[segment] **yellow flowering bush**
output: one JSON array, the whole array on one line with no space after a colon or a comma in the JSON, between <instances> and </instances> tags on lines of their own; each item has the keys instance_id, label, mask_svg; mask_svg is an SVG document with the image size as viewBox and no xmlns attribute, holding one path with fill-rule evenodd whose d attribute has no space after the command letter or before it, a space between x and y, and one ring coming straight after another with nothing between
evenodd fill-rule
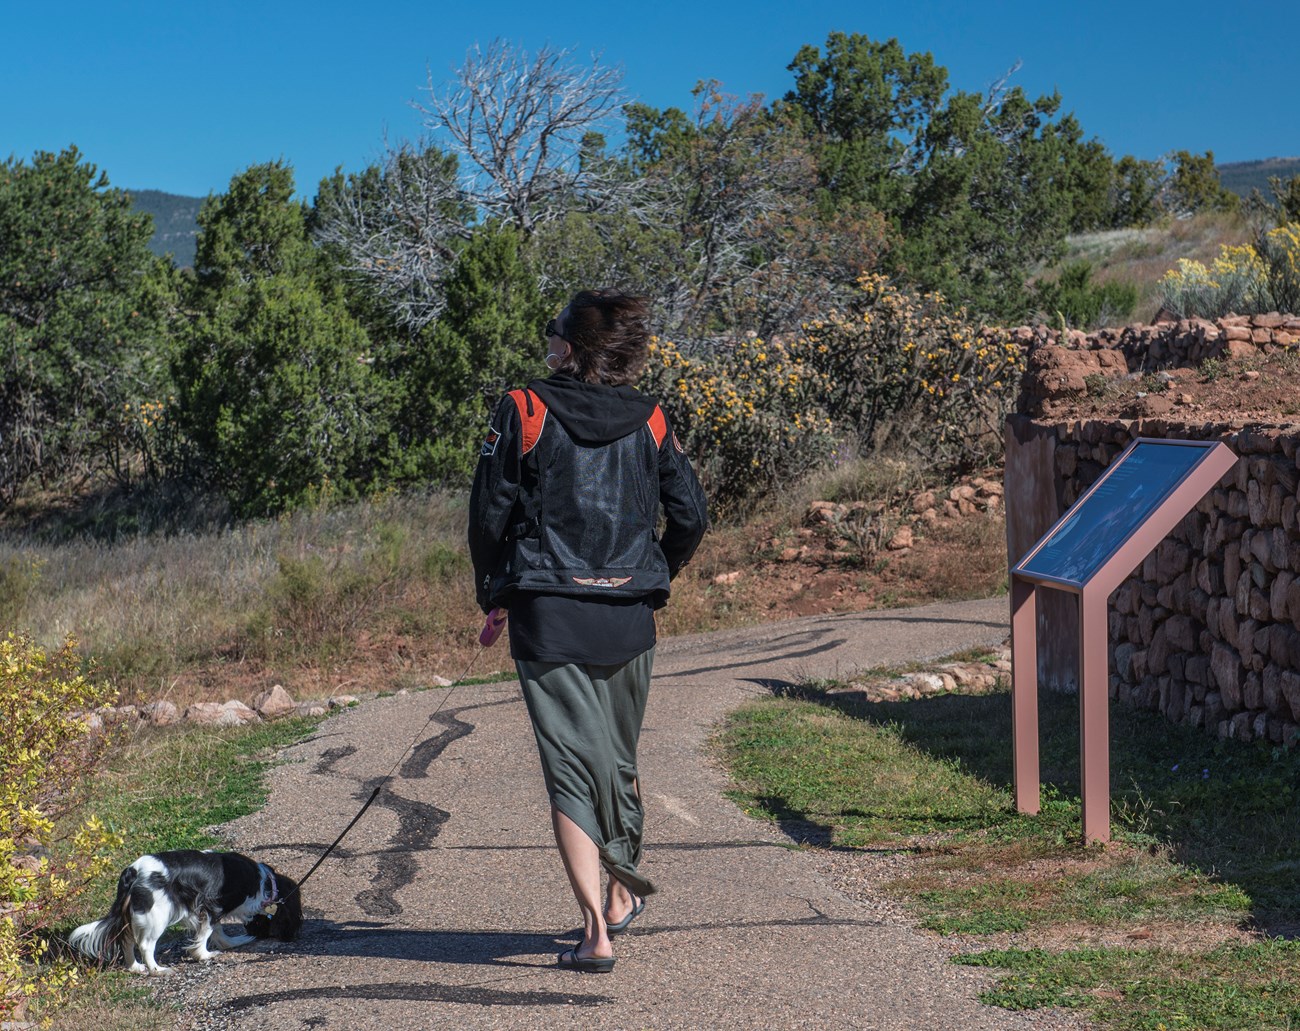
<instances>
[{"instance_id":1,"label":"yellow flowering bush","mask_svg":"<svg viewBox=\"0 0 1300 1031\"><path fill-rule=\"evenodd\" d=\"M1200 262L1188 259L1179 259L1177 268L1169 270L1159 281L1162 306L1182 318L1214 318L1233 312L1243 314L1261 310L1266 287L1263 263L1252 246L1222 246L1220 255L1209 268Z\"/></svg>"},{"instance_id":2,"label":"yellow flowering bush","mask_svg":"<svg viewBox=\"0 0 1300 1031\"><path fill-rule=\"evenodd\" d=\"M141 479L156 479L163 475L169 462L174 459L178 444L175 422L175 396L162 400L141 400L125 402L117 415L116 423L105 445L105 451L108 468L118 482L127 485Z\"/></svg>"},{"instance_id":3,"label":"yellow flowering bush","mask_svg":"<svg viewBox=\"0 0 1300 1031\"><path fill-rule=\"evenodd\" d=\"M852 304L804 324L800 333L790 340L752 338L695 356L666 341L654 340L643 386L665 403L713 501L724 510L752 495L771 492L845 449L869 453L888 443L902 445L936 463L957 465L982 461L1000 453L1002 422L1013 404L1024 360L1020 347L1002 330L976 330L962 308L951 308L940 294L920 294L895 284L886 276L870 273L860 276Z\"/></svg>"},{"instance_id":4,"label":"yellow flowering bush","mask_svg":"<svg viewBox=\"0 0 1300 1031\"><path fill-rule=\"evenodd\" d=\"M1295 312L1300 309L1300 223L1289 223L1263 233L1254 245L1222 246L1219 255L1210 266L1188 259L1180 259L1176 268L1168 271L1159 282L1163 306L1180 317L1216 318L1230 313L1253 314L1270 311Z\"/></svg>"},{"instance_id":5,"label":"yellow flowering bush","mask_svg":"<svg viewBox=\"0 0 1300 1031\"><path fill-rule=\"evenodd\" d=\"M964 308L952 308L939 293L922 294L894 283L885 275L865 272L858 280L858 293L849 306L805 325L793 352L820 374L826 406L840 433L855 438L864 454L891 442L947 465L982 461L1000 450L1003 420L1013 404L1024 361L1022 349L1002 330L978 329L969 322Z\"/></svg>"},{"instance_id":6,"label":"yellow flowering bush","mask_svg":"<svg viewBox=\"0 0 1300 1031\"><path fill-rule=\"evenodd\" d=\"M111 862L110 851L122 842L96 818L78 821L71 818L80 792L110 742L106 734L90 732L85 713L112 700L115 692L84 677L72 638L52 655L24 635L11 633L0 642L0 791L0 1022L23 1019L34 997L48 1008L76 978L76 969L66 962L50 960L48 932L52 925L68 916L81 890Z\"/></svg>"},{"instance_id":7,"label":"yellow flowering bush","mask_svg":"<svg viewBox=\"0 0 1300 1031\"><path fill-rule=\"evenodd\" d=\"M1271 297L1271 310L1290 313L1300 313L1300 223L1293 222L1276 228L1266 233L1260 242L1260 261L1264 267Z\"/></svg>"},{"instance_id":8,"label":"yellow flowering bush","mask_svg":"<svg viewBox=\"0 0 1300 1031\"><path fill-rule=\"evenodd\" d=\"M698 470L703 484L716 508L730 510L751 496L767 493L821 463L834 448L833 427L822 402L829 387L824 376L783 342L752 337L732 346L704 354L688 355L671 342L652 339L643 387L662 402L672 417L674 430Z\"/></svg>"}]
</instances>

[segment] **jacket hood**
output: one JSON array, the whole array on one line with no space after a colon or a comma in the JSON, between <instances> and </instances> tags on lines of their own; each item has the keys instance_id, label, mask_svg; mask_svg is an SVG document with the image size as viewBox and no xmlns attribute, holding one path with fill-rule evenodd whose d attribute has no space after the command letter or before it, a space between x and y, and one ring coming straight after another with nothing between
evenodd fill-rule
<instances>
[{"instance_id":1,"label":"jacket hood","mask_svg":"<svg viewBox=\"0 0 1300 1031\"><path fill-rule=\"evenodd\" d=\"M557 373L544 380L535 380L527 384L544 402L575 442L588 446L604 445L620 439L644 425L655 408L655 402L629 385L614 387L582 381L564 373Z\"/></svg>"}]
</instances>

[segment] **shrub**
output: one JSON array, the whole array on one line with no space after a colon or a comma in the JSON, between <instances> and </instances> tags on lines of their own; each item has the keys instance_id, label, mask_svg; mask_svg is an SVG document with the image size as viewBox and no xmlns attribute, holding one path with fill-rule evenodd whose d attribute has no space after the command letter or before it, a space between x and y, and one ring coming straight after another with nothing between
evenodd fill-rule
<instances>
[{"instance_id":1,"label":"shrub","mask_svg":"<svg viewBox=\"0 0 1300 1031\"><path fill-rule=\"evenodd\" d=\"M822 462L834 448L831 422L821 402L831 388L829 381L781 341L751 337L723 351L687 356L671 342L652 340L643 386L665 404L673 420L674 431L695 463L713 505L725 512L756 495L769 494Z\"/></svg>"},{"instance_id":2,"label":"shrub","mask_svg":"<svg viewBox=\"0 0 1300 1031\"><path fill-rule=\"evenodd\" d=\"M1166 273L1159 283L1162 307L1183 318L1215 318L1234 312L1241 314L1257 312L1264 309L1266 293L1265 268L1254 248L1248 245L1238 246L1222 246L1219 256L1209 268L1199 262L1187 259L1179 259L1177 268Z\"/></svg>"},{"instance_id":3,"label":"shrub","mask_svg":"<svg viewBox=\"0 0 1300 1031\"><path fill-rule=\"evenodd\" d=\"M121 839L93 817L80 822L72 818L79 802L79 788L87 782L110 740L105 734L90 734L83 712L110 701L115 692L82 676L73 639L51 656L26 636L11 634L0 642L0 739L0 1021L21 1018L37 992L43 1005L54 1003L76 976L75 967L49 959L49 927L69 915L74 901L90 880L105 870L111 861L110 849L121 846Z\"/></svg>"},{"instance_id":4,"label":"shrub","mask_svg":"<svg viewBox=\"0 0 1300 1031\"><path fill-rule=\"evenodd\" d=\"M1072 328L1091 329L1125 320L1130 316L1137 302L1137 288L1131 284L1113 283L1095 284L1091 282L1093 265L1086 260L1070 263L1061 270L1056 280L1037 283L1034 289L1034 305L1052 321L1064 320Z\"/></svg>"},{"instance_id":5,"label":"shrub","mask_svg":"<svg viewBox=\"0 0 1300 1031\"><path fill-rule=\"evenodd\" d=\"M1300 223L1291 222L1260 234L1255 245L1223 246L1218 257L1209 268L1198 262L1180 258L1177 269L1168 271L1160 282L1162 302L1167 309L1182 317L1216 318L1229 313L1252 314L1271 311L1300 312Z\"/></svg>"},{"instance_id":6,"label":"shrub","mask_svg":"<svg viewBox=\"0 0 1300 1031\"><path fill-rule=\"evenodd\" d=\"M792 353L814 371L834 427L844 436L856 437L861 453L868 454L891 442L943 465L962 465L986 460L1000 451L1003 420L1013 403L1024 358L1019 347L1002 330L978 330L969 322L965 308L952 308L940 293L921 294L896 284L885 276L868 272L859 278L857 299L848 308L806 325Z\"/></svg>"},{"instance_id":7,"label":"shrub","mask_svg":"<svg viewBox=\"0 0 1300 1031\"><path fill-rule=\"evenodd\" d=\"M1002 422L1013 403L1024 360L1019 347L1001 330L975 330L963 308L953 309L939 293L921 294L899 286L883 275L868 272L859 278L857 295L847 307L804 325L802 333L789 342L752 337L728 350L689 356L670 343L655 340L643 385L665 403L714 503L724 510L758 493L770 494L835 455L856 450L866 456L886 446L949 467L985 462L1000 453Z\"/></svg>"},{"instance_id":8,"label":"shrub","mask_svg":"<svg viewBox=\"0 0 1300 1031\"><path fill-rule=\"evenodd\" d=\"M1281 312L1300 313L1300 222L1292 222L1265 233L1260 241L1259 254L1268 288L1270 309Z\"/></svg>"}]
</instances>

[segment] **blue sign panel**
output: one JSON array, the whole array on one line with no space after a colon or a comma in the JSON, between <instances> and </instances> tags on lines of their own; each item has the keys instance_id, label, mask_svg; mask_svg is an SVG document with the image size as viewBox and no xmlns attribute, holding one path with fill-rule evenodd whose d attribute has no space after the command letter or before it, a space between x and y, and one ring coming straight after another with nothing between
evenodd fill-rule
<instances>
[{"instance_id":1,"label":"blue sign panel","mask_svg":"<svg viewBox=\"0 0 1300 1031\"><path fill-rule=\"evenodd\" d=\"M1140 440L1121 455L1105 472L1093 489L1082 497L1039 545L1013 571L1031 578L1039 577L1082 586L1127 540L1215 446L1213 442L1167 442Z\"/></svg>"}]
</instances>

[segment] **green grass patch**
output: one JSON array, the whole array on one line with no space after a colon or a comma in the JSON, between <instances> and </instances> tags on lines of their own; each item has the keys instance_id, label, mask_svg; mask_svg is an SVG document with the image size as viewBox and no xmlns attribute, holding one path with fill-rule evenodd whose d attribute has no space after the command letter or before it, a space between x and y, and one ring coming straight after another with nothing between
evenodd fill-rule
<instances>
[{"instance_id":1,"label":"green grass patch","mask_svg":"<svg viewBox=\"0 0 1300 1031\"><path fill-rule=\"evenodd\" d=\"M930 757L907 743L897 726L872 727L824 705L781 698L745 707L732 717L722 740L734 774L743 787L731 796L752 814L801 826L804 837L816 832L831 844L855 846L877 844L939 829L978 828L1007 815L1011 800L1006 791L965 775L958 759Z\"/></svg>"},{"instance_id":2,"label":"green grass patch","mask_svg":"<svg viewBox=\"0 0 1300 1031\"><path fill-rule=\"evenodd\" d=\"M996 952L965 960L1012 970L985 1001L1016 1008L1056 1005L1082 1006L1105 1024L1125 1029L1300 1027L1299 946L1269 936L1300 925L1300 863L1293 854L1300 837L1300 754L1259 743L1220 742L1193 728L1173 726L1156 715L1113 705L1110 718L1114 841L1108 847L1081 845L1076 698L1044 694L1039 705L1043 800L1039 816L1020 816L1012 807L1010 694L940 696L895 703L870 703L860 696L809 689L804 696L759 700L734 713L716 740L736 783L731 796L750 814L777 822L796 842L842 848L894 846L917 853L889 888L909 899L921 924L942 934L1038 933L1040 942L1156 926L1172 941L1205 942L1200 953L1166 948ZM1210 946L1235 937L1243 924L1264 933L1261 941Z\"/></svg>"},{"instance_id":3,"label":"green grass patch","mask_svg":"<svg viewBox=\"0 0 1300 1031\"><path fill-rule=\"evenodd\" d=\"M127 863L143 853L183 848L208 848L220 843L207 829L259 809L267 802L266 770L275 763L275 752L306 737L321 720L314 718L293 718L235 728L184 728L160 730L141 735L115 758L93 800L92 811L126 838L124 857Z\"/></svg>"},{"instance_id":4,"label":"green grass patch","mask_svg":"<svg viewBox=\"0 0 1300 1031\"><path fill-rule=\"evenodd\" d=\"M210 848L222 844L210 828L263 808L268 798L266 771L278 762L277 751L304 739L323 721L319 718L294 718L237 728L177 727L146 730L124 745L97 779L87 809L124 836L124 844L111 869L86 893L84 913L61 931L64 938L76 923L102 916L113 899L119 871L142 854L184 848ZM104 1031L138 1031L175 1026L175 1014L155 999L136 977L112 968L84 974L82 986L54 1016L56 1028L96 1027Z\"/></svg>"},{"instance_id":5,"label":"green grass patch","mask_svg":"<svg viewBox=\"0 0 1300 1031\"><path fill-rule=\"evenodd\" d=\"M980 997L987 1003L1018 1010L1054 1006L1083 1009L1109 1026L1135 1031L1275 1029L1291 1031L1300 1025L1300 942L1275 939L1256 943L1224 945L1205 953L1184 954L1152 949L1086 949L1054 953L1039 949L988 951L956 958L959 963L1011 971Z\"/></svg>"}]
</instances>

